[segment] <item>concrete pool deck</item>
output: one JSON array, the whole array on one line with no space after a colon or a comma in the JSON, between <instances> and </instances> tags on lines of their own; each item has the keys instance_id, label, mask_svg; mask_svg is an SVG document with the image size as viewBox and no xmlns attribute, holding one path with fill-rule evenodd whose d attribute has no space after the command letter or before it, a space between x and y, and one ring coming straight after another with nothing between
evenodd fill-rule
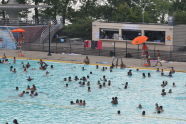
<instances>
[{"instance_id":1,"label":"concrete pool deck","mask_svg":"<svg viewBox=\"0 0 186 124\"><path fill-rule=\"evenodd\" d=\"M31 51L23 51L24 57L18 57L18 50L0 50L0 56L3 56L4 52L5 53L7 57L14 57L14 56L19 58L34 59L44 59L51 60L62 61L66 61L74 63L82 63L86 55L74 54L66 54L62 53L60 54L52 53L52 56L47 56L48 53L47 52ZM162 62L163 66L150 67L144 67L142 63L143 63L143 60L139 59L125 58L123 58L123 62L125 63L127 67L134 67L150 69L156 69L157 67L165 69L170 69L170 67L174 67L176 71L186 72L186 62ZM111 65L112 61L113 61L113 57L95 56L89 56L90 62L92 64L96 64ZM153 62L152 65L153 66L155 65L155 62ZM120 59L119 62L120 64Z\"/></svg>"}]
</instances>

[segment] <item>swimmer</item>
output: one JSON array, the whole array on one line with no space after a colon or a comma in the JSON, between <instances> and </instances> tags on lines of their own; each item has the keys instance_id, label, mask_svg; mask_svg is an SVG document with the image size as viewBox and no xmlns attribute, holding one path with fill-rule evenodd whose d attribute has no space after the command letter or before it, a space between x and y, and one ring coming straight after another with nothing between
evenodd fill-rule
<instances>
[{"instance_id":1,"label":"swimmer","mask_svg":"<svg viewBox=\"0 0 186 124\"><path fill-rule=\"evenodd\" d=\"M72 105L76 104L72 101L69 103Z\"/></svg>"},{"instance_id":2,"label":"swimmer","mask_svg":"<svg viewBox=\"0 0 186 124\"><path fill-rule=\"evenodd\" d=\"M35 85L33 83L32 88L29 89L32 91L33 91L37 90Z\"/></svg>"},{"instance_id":3,"label":"swimmer","mask_svg":"<svg viewBox=\"0 0 186 124\"><path fill-rule=\"evenodd\" d=\"M172 93L172 89L169 89L168 93Z\"/></svg>"},{"instance_id":4,"label":"swimmer","mask_svg":"<svg viewBox=\"0 0 186 124\"><path fill-rule=\"evenodd\" d=\"M26 68L29 68L30 66L29 61L26 65Z\"/></svg>"},{"instance_id":5,"label":"swimmer","mask_svg":"<svg viewBox=\"0 0 186 124\"><path fill-rule=\"evenodd\" d=\"M25 93L25 91L24 91L17 96L22 97L23 97Z\"/></svg>"},{"instance_id":6,"label":"swimmer","mask_svg":"<svg viewBox=\"0 0 186 124\"><path fill-rule=\"evenodd\" d=\"M30 96L33 97L34 95L34 91L31 91Z\"/></svg>"},{"instance_id":7,"label":"swimmer","mask_svg":"<svg viewBox=\"0 0 186 124\"><path fill-rule=\"evenodd\" d=\"M103 88L102 87L102 85L99 85L99 89Z\"/></svg>"},{"instance_id":8,"label":"swimmer","mask_svg":"<svg viewBox=\"0 0 186 124\"><path fill-rule=\"evenodd\" d=\"M128 72L128 76L132 76L132 70L129 70Z\"/></svg>"},{"instance_id":9,"label":"swimmer","mask_svg":"<svg viewBox=\"0 0 186 124\"><path fill-rule=\"evenodd\" d=\"M81 99L79 102L79 105L83 105L83 101Z\"/></svg>"},{"instance_id":10,"label":"swimmer","mask_svg":"<svg viewBox=\"0 0 186 124\"><path fill-rule=\"evenodd\" d=\"M108 86L111 86L111 81L109 79L108 84Z\"/></svg>"},{"instance_id":11,"label":"swimmer","mask_svg":"<svg viewBox=\"0 0 186 124\"><path fill-rule=\"evenodd\" d=\"M13 67L14 66L10 66L10 71L12 71Z\"/></svg>"},{"instance_id":12,"label":"swimmer","mask_svg":"<svg viewBox=\"0 0 186 124\"><path fill-rule=\"evenodd\" d=\"M35 92L34 96L38 96L38 94L39 93Z\"/></svg>"},{"instance_id":13,"label":"swimmer","mask_svg":"<svg viewBox=\"0 0 186 124\"><path fill-rule=\"evenodd\" d=\"M82 71L86 70L84 69L86 68L82 67Z\"/></svg>"},{"instance_id":14,"label":"swimmer","mask_svg":"<svg viewBox=\"0 0 186 124\"><path fill-rule=\"evenodd\" d=\"M88 92L91 92L91 88L89 86L88 88Z\"/></svg>"},{"instance_id":15,"label":"swimmer","mask_svg":"<svg viewBox=\"0 0 186 124\"><path fill-rule=\"evenodd\" d=\"M91 71L90 74L93 74Z\"/></svg>"},{"instance_id":16,"label":"swimmer","mask_svg":"<svg viewBox=\"0 0 186 124\"><path fill-rule=\"evenodd\" d=\"M29 76L27 79L27 81L32 81L34 79Z\"/></svg>"},{"instance_id":17,"label":"swimmer","mask_svg":"<svg viewBox=\"0 0 186 124\"><path fill-rule=\"evenodd\" d=\"M160 71L158 67L156 71L159 72Z\"/></svg>"},{"instance_id":18,"label":"swimmer","mask_svg":"<svg viewBox=\"0 0 186 124\"><path fill-rule=\"evenodd\" d=\"M165 89L162 89L162 91L161 95L164 96L166 95Z\"/></svg>"},{"instance_id":19,"label":"swimmer","mask_svg":"<svg viewBox=\"0 0 186 124\"><path fill-rule=\"evenodd\" d=\"M68 80L69 82L72 81L71 77L68 77Z\"/></svg>"},{"instance_id":20,"label":"swimmer","mask_svg":"<svg viewBox=\"0 0 186 124\"><path fill-rule=\"evenodd\" d=\"M64 78L64 81L67 81L67 78Z\"/></svg>"},{"instance_id":21,"label":"swimmer","mask_svg":"<svg viewBox=\"0 0 186 124\"><path fill-rule=\"evenodd\" d=\"M74 78L75 81L79 80L78 76L75 76L75 80Z\"/></svg>"},{"instance_id":22,"label":"swimmer","mask_svg":"<svg viewBox=\"0 0 186 124\"><path fill-rule=\"evenodd\" d=\"M96 65L96 69L100 68L98 67L100 66Z\"/></svg>"},{"instance_id":23,"label":"swimmer","mask_svg":"<svg viewBox=\"0 0 186 124\"><path fill-rule=\"evenodd\" d=\"M17 120L15 118L13 121L13 124L19 124Z\"/></svg>"},{"instance_id":24,"label":"swimmer","mask_svg":"<svg viewBox=\"0 0 186 124\"><path fill-rule=\"evenodd\" d=\"M150 71L148 74L148 77L151 77Z\"/></svg>"},{"instance_id":25,"label":"swimmer","mask_svg":"<svg viewBox=\"0 0 186 124\"><path fill-rule=\"evenodd\" d=\"M24 72L27 72L27 68L24 68Z\"/></svg>"},{"instance_id":26,"label":"swimmer","mask_svg":"<svg viewBox=\"0 0 186 124\"><path fill-rule=\"evenodd\" d=\"M87 84L87 86L90 86L90 81L88 81Z\"/></svg>"},{"instance_id":27,"label":"swimmer","mask_svg":"<svg viewBox=\"0 0 186 124\"><path fill-rule=\"evenodd\" d=\"M30 86L28 85L26 90L30 90Z\"/></svg>"},{"instance_id":28,"label":"swimmer","mask_svg":"<svg viewBox=\"0 0 186 124\"><path fill-rule=\"evenodd\" d=\"M65 87L68 87L68 84L66 84Z\"/></svg>"},{"instance_id":29,"label":"swimmer","mask_svg":"<svg viewBox=\"0 0 186 124\"><path fill-rule=\"evenodd\" d=\"M79 100L77 98L76 103L77 104L79 104Z\"/></svg>"},{"instance_id":30,"label":"swimmer","mask_svg":"<svg viewBox=\"0 0 186 124\"><path fill-rule=\"evenodd\" d=\"M16 91L20 90L19 89L19 87L16 87Z\"/></svg>"},{"instance_id":31,"label":"swimmer","mask_svg":"<svg viewBox=\"0 0 186 124\"><path fill-rule=\"evenodd\" d=\"M146 78L146 77L145 73L142 73L142 77L145 78Z\"/></svg>"},{"instance_id":32,"label":"swimmer","mask_svg":"<svg viewBox=\"0 0 186 124\"><path fill-rule=\"evenodd\" d=\"M106 85L104 81L103 86L104 88Z\"/></svg>"},{"instance_id":33,"label":"swimmer","mask_svg":"<svg viewBox=\"0 0 186 124\"><path fill-rule=\"evenodd\" d=\"M16 73L16 68L14 68L12 72Z\"/></svg>"},{"instance_id":34,"label":"swimmer","mask_svg":"<svg viewBox=\"0 0 186 124\"><path fill-rule=\"evenodd\" d=\"M119 109L117 112L117 113L119 116L121 112L120 111Z\"/></svg>"},{"instance_id":35,"label":"swimmer","mask_svg":"<svg viewBox=\"0 0 186 124\"><path fill-rule=\"evenodd\" d=\"M49 73L48 70L47 72L46 70L46 77Z\"/></svg>"},{"instance_id":36,"label":"swimmer","mask_svg":"<svg viewBox=\"0 0 186 124\"><path fill-rule=\"evenodd\" d=\"M172 77L172 72L170 71L168 76L171 77Z\"/></svg>"},{"instance_id":37,"label":"swimmer","mask_svg":"<svg viewBox=\"0 0 186 124\"><path fill-rule=\"evenodd\" d=\"M136 71L138 72L139 70L137 67Z\"/></svg>"},{"instance_id":38,"label":"swimmer","mask_svg":"<svg viewBox=\"0 0 186 124\"><path fill-rule=\"evenodd\" d=\"M175 83L173 81L173 87L176 87Z\"/></svg>"},{"instance_id":39,"label":"swimmer","mask_svg":"<svg viewBox=\"0 0 186 124\"><path fill-rule=\"evenodd\" d=\"M52 69L55 67L52 65L49 67Z\"/></svg>"},{"instance_id":40,"label":"swimmer","mask_svg":"<svg viewBox=\"0 0 186 124\"><path fill-rule=\"evenodd\" d=\"M140 109L142 109L142 105L140 103L137 108Z\"/></svg>"},{"instance_id":41,"label":"swimmer","mask_svg":"<svg viewBox=\"0 0 186 124\"><path fill-rule=\"evenodd\" d=\"M145 116L146 112L144 111L142 111L142 116Z\"/></svg>"},{"instance_id":42,"label":"swimmer","mask_svg":"<svg viewBox=\"0 0 186 124\"><path fill-rule=\"evenodd\" d=\"M86 101L84 99L82 105L85 106L86 105Z\"/></svg>"}]
</instances>

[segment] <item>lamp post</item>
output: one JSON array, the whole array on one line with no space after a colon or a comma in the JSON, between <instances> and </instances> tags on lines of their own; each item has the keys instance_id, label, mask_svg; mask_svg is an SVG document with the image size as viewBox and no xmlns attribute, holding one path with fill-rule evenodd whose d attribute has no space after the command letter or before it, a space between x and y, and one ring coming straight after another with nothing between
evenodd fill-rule
<instances>
[{"instance_id":1,"label":"lamp post","mask_svg":"<svg viewBox=\"0 0 186 124\"><path fill-rule=\"evenodd\" d=\"M49 40L48 44L49 42L48 47L49 47L48 50L48 56L52 56L50 46L51 48L51 41L50 34L51 22L48 23L49 33L48 31L49 35L48 33L49 37L48 42Z\"/></svg>"}]
</instances>

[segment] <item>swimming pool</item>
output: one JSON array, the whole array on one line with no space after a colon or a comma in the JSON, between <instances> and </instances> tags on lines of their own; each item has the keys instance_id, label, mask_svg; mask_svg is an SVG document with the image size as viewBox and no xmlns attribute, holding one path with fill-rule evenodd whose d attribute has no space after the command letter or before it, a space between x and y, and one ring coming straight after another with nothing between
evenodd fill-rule
<instances>
[{"instance_id":1,"label":"swimming pool","mask_svg":"<svg viewBox=\"0 0 186 124\"><path fill-rule=\"evenodd\" d=\"M186 86L185 88L186 80L186 74L178 72L175 73L172 78L166 77L161 77L159 72L148 70L141 70L138 72L134 69L132 69L133 77L126 76L129 69L114 69L112 73L109 70L101 71L101 65L98 70L94 65L87 65L63 63L51 62L46 62L50 65L54 65L54 70L48 67L49 75L45 75L46 71L39 70L39 65L37 61L27 60L17 60L16 64L5 64L0 64L0 118L0 123L2 124L6 122L12 122L13 119L17 119L21 124L81 124L140 124L186 124ZM90 75L89 81L90 81L91 92L88 93L87 86L80 87L78 81L65 82L64 78L71 76L73 80L76 75L79 77ZM33 98L28 95L24 95L24 97L18 97L19 93L26 89L27 85L30 85L35 84L39 95ZM111 86L107 86L100 89L98 88L97 81L105 75L108 80L111 80ZM173 92L172 94L168 94L164 97L160 96L162 88L160 85L164 79L168 81L168 85L164 88L167 92L171 88ZM86 100L86 106L70 105L70 101L74 101L77 99ZM165 111L160 114L155 114L155 102L163 106ZM21 62L25 63L29 62L31 66L27 73L23 71ZM118 96L119 105L114 105L111 104L112 97ZM12 65L17 69L17 73L13 73L9 71L10 65ZM142 78L142 73L146 73L151 72L151 77ZM35 79L30 82L26 80L28 76L30 76ZM142 104L143 108L142 110L137 109L138 104ZM146 116L142 117L141 114L144 109L146 112ZM124 89L125 82L129 82L128 88ZM172 87L172 82L176 82L176 88ZM19 86L19 91L14 90L16 86ZM118 110L122 111L120 115L116 114ZM82 71L81 67L85 67L85 71ZM68 83L69 87L65 87L66 83ZM94 74L90 74L91 71Z\"/></svg>"}]
</instances>

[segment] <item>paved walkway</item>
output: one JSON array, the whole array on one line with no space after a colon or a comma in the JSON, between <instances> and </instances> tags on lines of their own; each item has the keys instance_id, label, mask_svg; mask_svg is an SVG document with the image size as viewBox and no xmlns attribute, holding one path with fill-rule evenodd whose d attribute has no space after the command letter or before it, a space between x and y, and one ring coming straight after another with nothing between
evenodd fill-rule
<instances>
[{"instance_id":1,"label":"paved walkway","mask_svg":"<svg viewBox=\"0 0 186 124\"><path fill-rule=\"evenodd\" d=\"M52 56L47 56L48 53L47 52L29 51L23 51L23 54L26 56L22 58L37 59L43 59L54 60L67 61L79 63L82 63L85 57L84 55L72 54L58 54L52 53ZM186 72L186 62L162 62L163 66L161 67L157 66L160 68L169 69L170 67L174 67L176 71L182 71ZM94 56L89 56L91 64L100 64L111 65L113 58L112 57ZM123 58L123 62L129 67L135 67L144 68L143 63L142 65L143 61L139 59ZM18 57L18 51L16 50L0 50L0 56L3 56L4 52L5 53L7 57L11 57L15 56ZM153 69L151 68L156 68L158 67L144 67L146 68ZM152 66L156 64L154 63L152 63Z\"/></svg>"}]
</instances>

